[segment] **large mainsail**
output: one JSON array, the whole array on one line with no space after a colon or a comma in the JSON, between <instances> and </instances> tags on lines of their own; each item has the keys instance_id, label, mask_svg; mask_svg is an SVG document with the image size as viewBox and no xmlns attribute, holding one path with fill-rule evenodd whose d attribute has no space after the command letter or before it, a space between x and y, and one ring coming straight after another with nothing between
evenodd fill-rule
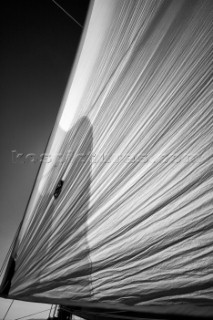
<instances>
[{"instance_id":1,"label":"large mainsail","mask_svg":"<svg viewBox=\"0 0 213 320\"><path fill-rule=\"evenodd\" d=\"M2 295L15 299L63 304L70 306L104 305L140 311L149 307L163 314L194 315L213 316L213 155L212 58L212 39L213 3L209 0L198 1L184 0L177 1L137 0L96 0L91 3L81 43L56 123L14 248L2 287Z\"/></svg>"}]
</instances>

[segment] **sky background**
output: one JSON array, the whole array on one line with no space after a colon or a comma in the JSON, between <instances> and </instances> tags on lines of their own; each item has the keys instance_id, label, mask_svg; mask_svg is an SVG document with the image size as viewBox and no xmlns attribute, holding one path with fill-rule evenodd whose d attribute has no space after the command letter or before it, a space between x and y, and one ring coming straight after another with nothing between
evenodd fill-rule
<instances>
[{"instance_id":1,"label":"sky background","mask_svg":"<svg viewBox=\"0 0 213 320\"><path fill-rule=\"evenodd\" d=\"M82 32L82 29L50 0L24 0L14 1L8 0L1 4L0 17L0 47L0 139L1 154L0 161L0 201L1 205L0 214L0 266L1 266L23 216L33 185L39 167L39 163L24 162L15 158L16 153L34 153L38 155L44 152L50 134L53 128L68 79L74 60ZM84 24L89 1L85 0L57 0L79 23ZM6 318L12 320L38 311L47 310L51 306L26 303L15 301ZM11 301L0 298L0 319L2 319ZM38 318L47 317L48 313L38 314Z\"/></svg>"}]
</instances>

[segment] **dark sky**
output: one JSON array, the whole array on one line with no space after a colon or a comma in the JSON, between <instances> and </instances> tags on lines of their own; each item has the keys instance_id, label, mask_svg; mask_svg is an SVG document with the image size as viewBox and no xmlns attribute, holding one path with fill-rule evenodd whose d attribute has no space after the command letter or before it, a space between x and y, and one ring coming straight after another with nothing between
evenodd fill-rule
<instances>
[{"instance_id":1,"label":"dark sky","mask_svg":"<svg viewBox=\"0 0 213 320\"><path fill-rule=\"evenodd\" d=\"M39 166L39 162L31 164L29 160L23 163L23 158L18 160L11 156L20 153L34 153L39 156L45 149L49 136L54 125L67 82L75 57L82 32L82 29L50 0L12 0L1 3L0 18L0 130L0 143L1 149L0 168L1 172L0 187L0 201L1 205L0 218L0 267L23 215ZM61 6L83 25L88 7L89 0L56 0ZM18 307L10 312L7 319L15 319L21 312L20 302ZM0 320L3 316L7 303L0 299Z\"/></svg>"}]
</instances>

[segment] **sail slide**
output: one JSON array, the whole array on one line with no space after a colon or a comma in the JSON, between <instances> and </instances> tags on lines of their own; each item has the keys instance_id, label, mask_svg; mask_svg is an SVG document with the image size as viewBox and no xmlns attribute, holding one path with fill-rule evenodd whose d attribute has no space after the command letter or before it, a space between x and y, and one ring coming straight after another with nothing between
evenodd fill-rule
<instances>
[{"instance_id":1,"label":"sail slide","mask_svg":"<svg viewBox=\"0 0 213 320\"><path fill-rule=\"evenodd\" d=\"M28 301L54 303L70 306L109 308L120 310L144 311L164 315L213 317L213 106L212 83L212 40L213 2L208 0L96 0L91 3L77 56L54 128L19 232L1 286L1 296Z\"/></svg>"}]
</instances>

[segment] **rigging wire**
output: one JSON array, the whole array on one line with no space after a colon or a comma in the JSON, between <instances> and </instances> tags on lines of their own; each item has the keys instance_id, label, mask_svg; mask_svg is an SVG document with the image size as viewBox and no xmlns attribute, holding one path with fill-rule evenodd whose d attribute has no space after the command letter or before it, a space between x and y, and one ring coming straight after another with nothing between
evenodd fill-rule
<instances>
[{"instance_id":1,"label":"rigging wire","mask_svg":"<svg viewBox=\"0 0 213 320\"><path fill-rule=\"evenodd\" d=\"M71 15L60 5L54 0L51 1L58 7L70 18L80 27L83 28L83 26Z\"/></svg>"},{"instance_id":2,"label":"rigging wire","mask_svg":"<svg viewBox=\"0 0 213 320\"><path fill-rule=\"evenodd\" d=\"M50 310L51 309L47 309L45 310L31 314L29 314L25 316L20 317L13 320L17 320L32 316L46 312Z\"/></svg>"},{"instance_id":3,"label":"rigging wire","mask_svg":"<svg viewBox=\"0 0 213 320\"><path fill-rule=\"evenodd\" d=\"M13 299L7 310L3 318L3 320L5 320L8 313L12 306L14 302L14 301Z\"/></svg>"}]
</instances>

